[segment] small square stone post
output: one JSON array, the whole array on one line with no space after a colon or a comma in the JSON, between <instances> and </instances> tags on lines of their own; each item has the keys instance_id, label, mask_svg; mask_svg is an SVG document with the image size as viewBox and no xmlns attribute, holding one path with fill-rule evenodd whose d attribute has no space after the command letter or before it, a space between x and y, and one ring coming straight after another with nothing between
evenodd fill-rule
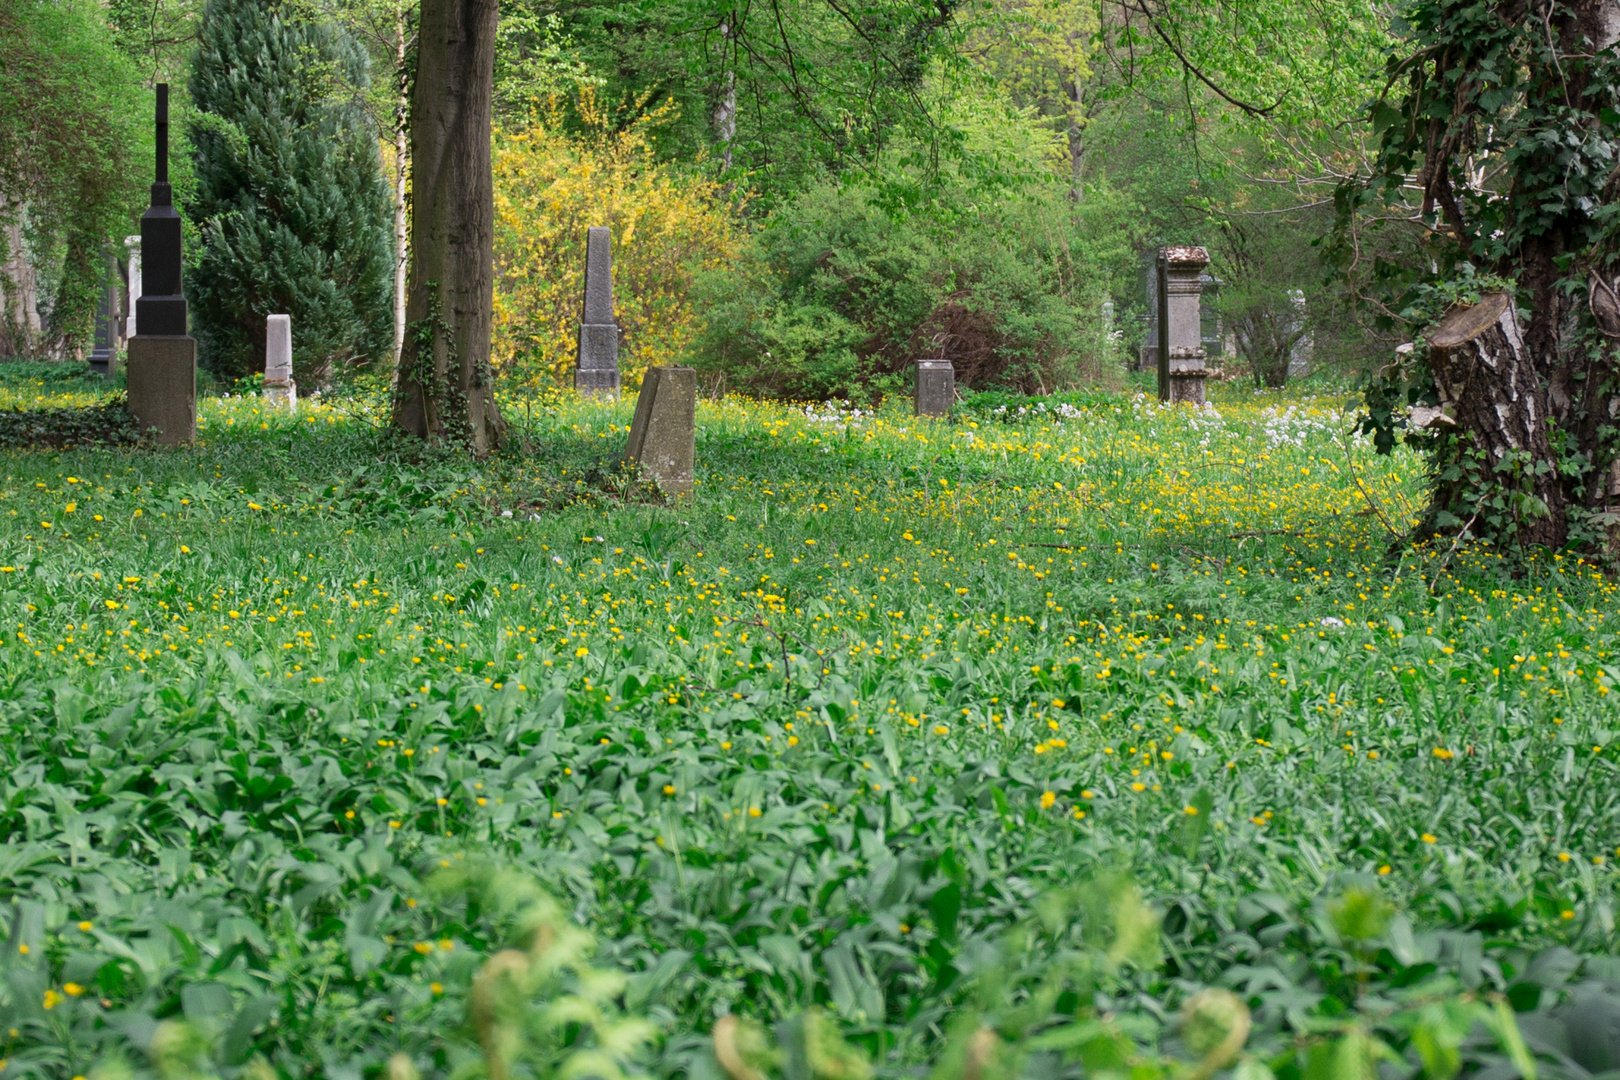
<instances>
[{"instance_id":1,"label":"small square stone post","mask_svg":"<svg viewBox=\"0 0 1620 1080\"><path fill-rule=\"evenodd\" d=\"M168 84L156 86L156 177L151 189L151 205L141 218L142 294L136 302L137 334L128 341L127 394L129 410L142 432L155 428L159 442L168 446L193 442L196 432L196 340L188 335L188 305L182 294L182 224L173 203L167 168L168 116Z\"/></svg>"},{"instance_id":2,"label":"small square stone post","mask_svg":"<svg viewBox=\"0 0 1620 1080\"><path fill-rule=\"evenodd\" d=\"M611 240L609 227L594 226L588 228L584 295L576 367L576 388L581 394L618 398L621 390L621 377L618 365L618 328L614 321L612 288Z\"/></svg>"},{"instance_id":3,"label":"small square stone post","mask_svg":"<svg viewBox=\"0 0 1620 1080\"><path fill-rule=\"evenodd\" d=\"M272 314L267 317L266 364L264 376L263 397L268 403L291 410L296 408L297 392L292 373L292 355L290 314Z\"/></svg>"},{"instance_id":4,"label":"small square stone post","mask_svg":"<svg viewBox=\"0 0 1620 1080\"><path fill-rule=\"evenodd\" d=\"M684 495L694 487L696 375L690 367L665 366L651 368L645 373L639 394L624 460L639 465L656 480L663 492Z\"/></svg>"},{"instance_id":5,"label":"small square stone post","mask_svg":"<svg viewBox=\"0 0 1620 1080\"><path fill-rule=\"evenodd\" d=\"M1158 391L1161 402L1205 404L1206 355L1202 345L1201 302L1202 284L1200 278L1210 259L1205 248L1194 246L1169 246L1162 250L1159 259Z\"/></svg>"},{"instance_id":6,"label":"small square stone post","mask_svg":"<svg viewBox=\"0 0 1620 1080\"><path fill-rule=\"evenodd\" d=\"M914 413L920 417L942 417L948 415L955 402L954 366L947 358L934 358L916 361L914 397Z\"/></svg>"}]
</instances>

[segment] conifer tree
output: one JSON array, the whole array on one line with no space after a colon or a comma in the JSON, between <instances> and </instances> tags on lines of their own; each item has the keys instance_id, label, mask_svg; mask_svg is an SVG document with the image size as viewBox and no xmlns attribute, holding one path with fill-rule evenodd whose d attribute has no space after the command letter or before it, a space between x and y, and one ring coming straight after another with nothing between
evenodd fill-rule
<instances>
[{"instance_id":1,"label":"conifer tree","mask_svg":"<svg viewBox=\"0 0 1620 1080\"><path fill-rule=\"evenodd\" d=\"M290 7L270 0L208 0L190 88L197 114L191 127L197 192L187 209L201 236L188 270L187 288L205 365L225 377L264 370L267 314L291 314L297 379L304 385L323 383L333 363L392 356L391 265L386 200L375 130L360 104L369 78L365 54L335 27L308 22Z\"/></svg>"}]
</instances>

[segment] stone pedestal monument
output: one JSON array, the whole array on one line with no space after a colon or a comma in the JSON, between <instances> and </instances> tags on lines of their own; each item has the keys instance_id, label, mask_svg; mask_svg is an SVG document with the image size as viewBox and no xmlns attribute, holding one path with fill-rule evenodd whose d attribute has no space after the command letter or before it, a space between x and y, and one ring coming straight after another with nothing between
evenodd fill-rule
<instances>
[{"instance_id":1,"label":"stone pedestal monument","mask_svg":"<svg viewBox=\"0 0 1620 1080\"><path fill-rule=\"evenodd\" d=\"M142 294L136 302L137 334L128 341L127 386L128 408L142 431L155 429L157 441L168 446L191 442L196 434L196 342L188 333L188 305L182 294L182 247L181 222L173 202L167 167L168 133L168 85L159 83L156 88L156 176L151 188L151 205L141 218Z\"/></svg>"},{"instance_id":2,"label":"stone pedestal monument","mask_svg":"<svg viewBox=\"0 0 1620 1080\"><path fill-rule=\"evenodd\" d=\"M641 466L669 494L683 494L694 487L696 377L694 368L666 366L649 368L642 382L624 460Z\"/></svg>"},{"instance_id":3,"label":"stone pedestal monument","mask_svg":"<svg viewBox=\"0 0 1620 1080\"><path fill-rule=\"evenodd\" d=\"M267 403L291 409L296 408L297 392L292 373L292 356L290 314L272 314L267 317L266 362L264 377L263 396Z\"/></svg>"},{"instance_id":4,"label":"stone pedestal monument","mask_svg":"<svg viewBox=\"0 0 1620 1080\"><path fill-rule=\"evenodd\" d=\"M916 364L914 398L914 413L920 417L939 417L946 416L955 402L954 366L947 358L918 360Z\"/></svg>"},{"instance_id":5,"label":"stone pedestal monument","mask_svg":"<svg viewBox=\"0 0 1620 1080\"><path fill-rule=\"evenodd\" d=\"M1193 246L1167 246L1161 250L1158 261L1158 337L1157 348L1158 392L1161 402L1205 404L1206 356L1202 341L1201 312L1202 274L1210 260L1205 248Z\"/></svg>"},{"instance_id":6,"label":"stone pedestal monument","mask_svg":"<svg viewBox=\"0 0 1620 1080\"><path fill-rule=\"evenodd\" d=\"M618 328L614 322L612 288L611 241L609 227L593 226L588 229L584 295L576 367L576 389L583 394L616 398L620 395L621 379L618 363Z\"/></svg>"}]
</instances>

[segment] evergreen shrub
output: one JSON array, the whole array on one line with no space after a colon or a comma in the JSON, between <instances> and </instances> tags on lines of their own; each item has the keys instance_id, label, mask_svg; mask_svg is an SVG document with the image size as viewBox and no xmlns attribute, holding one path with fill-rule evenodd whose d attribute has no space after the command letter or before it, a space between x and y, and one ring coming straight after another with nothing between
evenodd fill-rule
<instances>
[{"instance_id":1,"label":"evergreen shrub","mask_svg":"<svg viewBox=\"0 0 1620 1080\"><path fill-rule=\"evenodd\" d=\"M266 315L283 312L292 316L295 376L306 387L325 383L333 366L392 355L391 238L376 133L359 102L369 79L367 58L351 39L330 25L310 22L289 8L264 0L208 0L190 88L198 112L191 126L197 191L186 212L198 225L200 248L188 260L187 288L203 364L225 379L264 370Z\"/></svg>"}]
</instances>

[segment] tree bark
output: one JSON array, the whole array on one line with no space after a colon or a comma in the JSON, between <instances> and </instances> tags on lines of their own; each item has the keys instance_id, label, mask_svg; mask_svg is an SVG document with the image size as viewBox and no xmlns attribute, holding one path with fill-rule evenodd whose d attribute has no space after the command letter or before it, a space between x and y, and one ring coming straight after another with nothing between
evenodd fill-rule
<instances>
[{"instance_id":1,"label":"tree bark","mask_svg":"<svg viewBox=\"0 0 1620 1080\"><path fill-rule=\"evenodd\" d=\"M410 151L409 143L410 79L407 64L408 38L406 21L405 0L395 0L395 74L397 94L394 123L394 183L393 200L395 235L394 301L395 307L394 360L397 369L402 356L406 332L409 261L409 215L408 186Z\"/></svg>"},{"instance_id":2,"label":"tree bark","mask_svg":"<svg viewBox=\"0 0 1620 1080\"><path fill-rule=\"evenodd\" d=\"M733 27L729 19L721 25L720 32L723 44L723 70L713 117L714 134L721 147L721 173L729 173L733 166L733 147L736 130L737 100L736 94L735 51L733 44Z\"/></svg>"},{"instance_id":3,"label":"tree bark","mask_svg":"<svg viewBox=\"0 0 1620 1080\"><path fill-rule=\"evenodd\" d=\"M1507 508L1517 521L1520 542L1558 547L1568 538L1569 500L1557 469L1546 467L1557 460L1551 443L1550 414L1543 382L1520 327L1512 298L1503 292L1484 296L1478 305L1456 307L1431 328L1428 361L1438 391L1442 411L1485 457L1492 474L1484 486L1488 493L1500 486L1534 498L1541 505L1523 500ZM1436 492L1435 509L1461 505L1453 486L1442 483Z\"/></svg>"},{"instance_id":4,"label":"tree bark","mask_svg":"<svg viewBox=\"0 0 1620 1080\"><path fill-rule=\"evenodd\" d=\"M498 446L506 428L494 399L490 352L493 298L493 194L491 156L493 57L498 13L497 0L422 0L411 126L412 219L407 330L398 368L394 420L401 429L428 440L465 446L479 456Z\"/></svg>"},{"instance_id":5,"label":"tree bark","mask_svg":"<svg viewBox=\"0 0 1620 1080\"><path fill-rule=\"evenodd\" d=\"M1069 197L1071 201L1078 204L1084 200L1083 179L1086 149L1084 128L1087 120L1087 108L1085 98L1085 80L1079 71L1065 76L1062 83L1067 119L1065 134L1069 159L1070 188Z\"/></svg>"},{"instance_id":6,"label":"tree bark","mask_svg":"<svg viewBox=\"0 0 1620 1080\"><path fill-rule=\"evenodd\" d=\"M0 334L8 355L34 358L42 336L43 326L38 307L38 285L36 272L27 247L22 220L26 209L0 193L0 253L4 260L0 265Z\"/></svg>"}]
</instances>

